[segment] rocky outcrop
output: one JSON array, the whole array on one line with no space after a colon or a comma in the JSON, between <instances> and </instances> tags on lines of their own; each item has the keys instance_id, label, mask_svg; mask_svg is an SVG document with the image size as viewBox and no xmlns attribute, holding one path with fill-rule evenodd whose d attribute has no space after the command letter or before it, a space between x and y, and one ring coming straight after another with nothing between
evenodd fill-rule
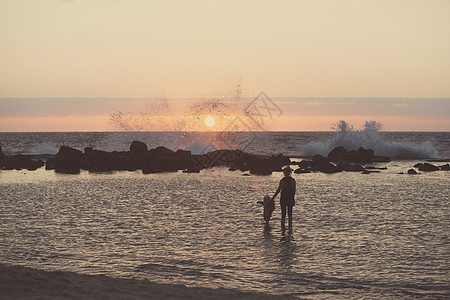
<instances>
[{"instance_id":1,"label":"rocky outcrop","mask_svg":"<svg viewBox=\"0 0 450 300\"><path fill-rule=\"evenodd\" d=\"M324 157L320 155L315 155L313 158L311 166L311 170L313 171L317 171L329 174L340 172L342 171L335 165L331 163Z\"/></svg>"},{"instance_id":2,"label":"rocky outcrop","mask_svg":"<svg viewBox=\"0 0 450 300\"><path fill-rule=\"evenodd\" d=\"M360 147L357 151L351 150L353 151L347 151L344 147L340 146L336 147L330 151L327 157L328 161L338 163L343 161L361 164L366 164L374 162L388 162L392 160L389 157L377 156L374 155L374 151L371 149L367 149Z\"/></svg>"},{"instance_id":3,"label":"rocky outcrop","mask_svg":"<svg viewBox=\"0 0 450 300\"><path fill-rule=\"evenodd\" d=\"M273 171L272 166L272 162L267 158L257 158L248 162L248 166L250 173L250 174L259 175L271 175Z\"/></svg>"},{"instance_id":4,"label":"rocky outcrop","mask_svg":"<svg viewBox=\"0 0 450 300\"><path fill-rule=\"evenodd\" d=\"M439 165L440 170L445 170L446 171L450 170L450 164L447 163L447 164L440 166Z\"/></svg>"},{"instance_id":5,"label":"rocky outcrop","mask_svg":"<svg viewBox=\"0 0 450 300\"><path fill-rule=\"evenodd\" d=\"M130 152L133 152L141 154L145 154L148 150L148 148L146 144L142 142L138 141L133 141L130 146Z\"/></svg>"},{"instance_id":6,"label":"rocky outcrop","mask_svg":"<svg viewBox=\"0 0 450 300\"><path fill-rule=\"evenodd\" d=\"M409 169L407 172L407 174L414 175L419 174L413 169Z\"/></svg>"},{"instance_id":7,"label":"rocky outcrop","mask_svg":"<svg viewBox=\"0 0 450 300\"><path fill-rule=\"evenodd\" d=\"M42 160L38 159L32 159L31 156L25 155L13 155L11 156L6 156L3 161L3 169L7 170L11 170L15 169L17 170L26 169L32 171L44 166L44 162Z\"/></svg>"},{"instance_id":8,"label":"rocky outcrop","mask_svg":"<svg viewBox=\"0 0 450 300\"><path fill-rule=\"evenodd\" d=\"M4 164L5 159L5 155L2 150L2 148L0 145L0 168L2 168Z\"/></svg>"},{"instance_id":9,"label":"rocky outcrop","mask_svg":"<svg viewBox=\"0 0 450 300\"><path fill-rule=\"evenodd\" d=\"M54 170L59 173L76 174L80 172L84 165L83 153L79 150L69 147L65 146L61 146L57 155L53 158L47 160L46 165L47 170Z\"/></svg>"},{"instance_id":10,"label":"rocky outcrop","mask_svg":"<svg viewBox=\"0 0 450 300\"><path fill-rule=\"evenodd\" d=\"M440 168L429 163L425 163L421 165L417 168L421 171L426 172L431 172L440 170Z\"/></svg>"},{"instance_id":11,"label":"rocky outcrop","mask_svg":"<svg viewBox=\"0 0 450 300\"><path fill-rule=\"evenodd\" d=\"M341 170L341 171L352 172L361 172L365 170L365 168L359 164L355 163L351 163L346 161L344 161L337 164L337 168Z\"/></svg>"}]
</instances>

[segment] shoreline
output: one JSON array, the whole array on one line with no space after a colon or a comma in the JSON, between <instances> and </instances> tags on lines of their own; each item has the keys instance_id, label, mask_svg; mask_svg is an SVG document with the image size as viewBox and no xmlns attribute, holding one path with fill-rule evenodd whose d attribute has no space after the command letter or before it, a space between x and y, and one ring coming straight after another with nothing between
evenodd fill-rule
<instances>
[{"instance_id":1,"label":"shoreline","mask_svg":"<svg viewBox=\"0 0 450 300\"><path fill-rule=\"evenodd\" d=\"M7 299L212 299L300 299L290 295L275 295L220 288L188 287L183 285L161 284L145 280L114 278L103 275L88 275L65 271L45 271L27 267L0 263L0 299Z\"/></svg>"}]
</instances>

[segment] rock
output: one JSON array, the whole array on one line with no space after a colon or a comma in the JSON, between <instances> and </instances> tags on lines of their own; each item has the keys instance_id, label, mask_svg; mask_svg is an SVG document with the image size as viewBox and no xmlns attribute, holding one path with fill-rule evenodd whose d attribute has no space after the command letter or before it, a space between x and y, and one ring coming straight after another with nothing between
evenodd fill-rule
<instances>
[{"instance_id":1,"label":"rock","mask_svg":"<svg viewBox=\"0 0 450 300\"><path fill-rule=\"evenodd\" d=\"M188 160L192 159L191 151L183 150L180 149L175 152L175 157L180 158L178 159Z\"/></svg>"},{"instance_id":2,"label":"rock","mask_svg":"<svg viewBox=\"0 0 450 300\"><path fill-rule=\"evenodd\" d=\"M360 173L362 174L370 174L371 172L367 170L365 170Z\"/></svg>"},{"instance_id":3,"label":"rock","mask_svg":"<svg viewBox=\"0 0 450 300\"><path fill-rule=\"evenodd\" d=\"M440 168L429 163L424 163L423 165L419 167L419 170L425 172L427 172L438 171L439 169Z\"/></svg>"},{"instance_id":4,"label":"rock","mask_svg":"<svg viewBox=\"0 0 450 300\"><path fill-rule=\"evenodd\" d=\"M259 175L271 175L272 173L272 162L268 159L261 158L257 158L248 163L249 171L250 169L250 174Z\"/></svg>"},{"instance_id":5,"label":"rock","mask_svg":"<svg viewBox=\"0 0 450 300\"><path fill-rule=\"evenodd\" d=\"M348 153L347 151L344 147L340 146L338 147L336 147L329 152L327 157L328 161L335 162L347 161L348 160L347 155L348 157Z\"/></svg>"},{"instance_id":6,"label":"rock","mask_svg":"<svg viewBox=\"0 0 450 300\"><path fill-rule=\"evenodd\" d=\"M421 163L416 163L413 167L415 168L419 168L423 166L425 164Z\"/></svg>"},{"instance_id":7,"label":"rock","mask_svg":"<svg viewBox=\"0 0 450 300\"><path fill-rule=\"evenodd\" d=\"M446 170L446 171L450 170L450 165L448 164L444 164L446 165L439 166L440 170Z\"/></svg>"},{"instance_id":8,"label":"rock","mask_svg":"<svg viewBox=\"0 0 450 300\"><path fill-rule=\"evenodd\" d=\"M144 174L149 174L158 173L161 171L157 168L156 164L147 162L142 168L143 175Z\"/></svg>"},{"instance_id":9,"label":"rock","mask_svg":"<svg viewBox=\"0 0 450 300\"><path fill-rule=\"evenodd\" d=\"M67 146L61 146L56 156L74 155L81 155L82 153L81 151Z\"/></svg>"},{"instance_id":10,"label":"rock","mask_svg":"<svg viewBox=\"0 0 450 300\"><path fill-rule=\"evenodd\" d=\"M114 170L118 164L114 162L114 157L111 153L104 151L99 150L95 150L90 147L85 148L83 168L94 172L108 172Z\"/></svg>"},{"instance_id":11,"label":"rock","mask_svg":"<svg viewBox=\"0 0 450 300\"><path fill-rule=\"evenodd\" d=\"M149 155L158 157L163 156L170 156L174 154L175 152L163 146L159 146L159 147L149 150L148 153Z\"/></svg>"},{"instance_id":12,"label":"rock","mask_svg":"<svg viewBox=\"0 0 450 300\"><path fill-rule=\"evenodd\" d=\"M279 155L273 155L268 158L269 162L270 161L272 169L273 170L281 171L284 166L290 165L291 161L290 162L290 158L286 157L282 154L277 154Z\"/></svg>"},{"instance_id":13,"label":"rock","mask_svg":"<svg viewBox=\"0 0 450 300\"><path fill-rule=\"evenodd\" d=\"M188 168L185 170L183 170L183 173L200 173L201 168L200 170L200 168L192 167L193 168Z\"/></svg>"},{"instance_id":14,"label":"rock","mask_svg":"<svg viewBox=\"0 0 450 300\"><path fill-rule=\"evenodd\" d=\"M324 157L320 155L315 155L313 158L311 169L313 171L318 171L329 174L334 173L340 172L343 170L338 169L335 165L331 163Z\"/></svg>"},{"instance_id":15,"label":"rock","mask_svg":"<svg viewBox=\"0 0 450 300\"><path fill-rule=\"evenodd\" d=\"M419 174L413 169L409 169L407 172L407 174L414 175Z\"/></svg>"},{"instance_id":16,"label":"rock","mask_svg":"<svg viewBox=\"0 0 450 300\"><path fill-rule=\"evenodd\" d=\"M25 155L14 155L10 156L5 156L4 160L3 161L3 168L7 170L11 170L15 169L17 170L26 169L31 171L36 170L41 167L44 166L44 162L40 159L36 160L32 159L31 156Z\"/></svg>"},{"instance_id":17,"label":"rock","mask_svg":"<svg viewBox=\"0 0 450 300\"><path fill-rule=\"evenodd\" d=\"M0 147L0 168L2 168L4 164L5 158L6 157L2 150L1 145Z\"/></svg>"},{"instance_id":18,"label":"rock","mask_svg":"<svg viewBox=\"0 0 450 300\"><path fill-rule=\"evenodd\" d=\"M312 163L314 162L306 160L302 160L302 161L298 163L298 167L305 170L310 170L312 166Z\"/></svg>"},{"instance_id":19,"label":"rock","mask_svg":"<svg viewBox=\"0 0 450 300\"><path fill-rule=\"evenodd\" d=\"M345 161L341 161L341 162L337 164L337 168L343 171L352 172L361 172L365 170L365 168L358 164L354 163L350 163Z\"/></svg>"},{"instance_id":20,"label":"rock","mask_svg":"<svg viewBox=\"0 0 450 300\"><path fill-rule=\"evenodd\" d=\"M138 141L133 141L130 146L130 150L131 152L135 152L141 154L145 154L148 150L148 148L146 144L142 142Z\"/></svg>"},{"instance_id":21,"label":"rock","mask_svg":"<svg viewBox=\"0 0 450 300\"><path fill-rule=\"evenodd\" d=\"M295 170L294 173L297 174L311 173L311 171L309 170L307 170L299 168Z\"/></svg>"},{"instance_id":22,"label":"rock","mask_svg":"<svg viewBox=\"0 0 450 300\"><path fill-rule=\"evenodd\" d=\"M347 151L344 147L340 146L336 147L330 151L327 157L327 161L336 162L348 161L348 162L364 164L374 162L374 161L379 162L389 162L391 159L388 157L374 156L374 151L371 149L365 149L362 147L359 148L358 151Z\"/></svg>"},{"instance_id":23,"label":"rock","mask_svg":"<svg viewBox=\"0 0 450 300\"><path fill-rule=\"evenodd\" d=\"M46 165L47 170L55 169L55 171L59 173L76 174L80 172L80 169L84 167L84 160L83 153L79 150L65 146L61 146L57 155L53 158L47 160Z\"/></svg>"},{"instance_id":24,"label":"rock","mask_svg":"<svg viewBox=\"0 0 450 300\"><path fill-rule=\"evenodd\" d=\"M348 155L346 160L350 162L366 164L368 163L372 163L374 158L374 151L371 149L364 149L363 147L359 147L358 151L350 151L349 150Z\"/></svg>"}]
</instances>

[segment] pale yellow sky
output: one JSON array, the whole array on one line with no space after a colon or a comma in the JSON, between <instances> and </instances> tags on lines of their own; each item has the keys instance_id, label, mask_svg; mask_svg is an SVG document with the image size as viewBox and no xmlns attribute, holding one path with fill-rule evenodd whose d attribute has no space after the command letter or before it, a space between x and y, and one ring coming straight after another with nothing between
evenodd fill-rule
<instances>
[{"instance_id":1,"label":"pale yellow sky","mask_svg":"<svg viewBox=\"0 0 450 300\"><path fill-rule=\"evenodd\" d=\"M112 97L117 98L162 97L196 97L229 96L237 82L242 82L244 95L251 97L263 91L274 97L392 97L415 98L450 98L450 1L442 0L351 1L309 0L274 1L248 0L177 0L163 1L141 0L0 0L0 98L31 97Z\"/></svg>"}]
</instances>

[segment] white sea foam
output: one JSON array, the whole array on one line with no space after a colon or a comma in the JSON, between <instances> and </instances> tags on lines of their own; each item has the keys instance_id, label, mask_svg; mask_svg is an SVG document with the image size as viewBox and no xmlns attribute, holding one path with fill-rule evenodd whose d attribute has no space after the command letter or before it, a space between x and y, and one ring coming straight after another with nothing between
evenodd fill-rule
<instances>
[{"instance_id":1,"label":"white sea foam","mask_svg":"<svg viewBox=\"0 0 450 300\"><path fill-rule=\"evenodd\" d=\"M375 154L381 156L386 156L398 159L415 159L438 158L437 152L431 143L428 140L421 144L414 144L399 142L385 141L380 134L381 124L375 121L366 121L365 125L363 129L355 129L345 121L341 120L336 124L334 128L337 132L337 136L327 143L310 143L304 146L302 150L302 156L313 156L317 154L325 156L335 147L341 146L348 150L358 150L359 146L368 149L373 149Z\"/></svg>"},{"instance_id":2,"label":"white sea foam","mask_svg":"<svg viewBox=\"0 0 450 300\"><path fill-rule=\"evenodd\" d=\"M184 149L185 150L191 151L191 153L195 155L204 154L206 153L218 149L211 143L207 143L201 140L198 139L196 140Z\"/></svg>"}]
</instances>

